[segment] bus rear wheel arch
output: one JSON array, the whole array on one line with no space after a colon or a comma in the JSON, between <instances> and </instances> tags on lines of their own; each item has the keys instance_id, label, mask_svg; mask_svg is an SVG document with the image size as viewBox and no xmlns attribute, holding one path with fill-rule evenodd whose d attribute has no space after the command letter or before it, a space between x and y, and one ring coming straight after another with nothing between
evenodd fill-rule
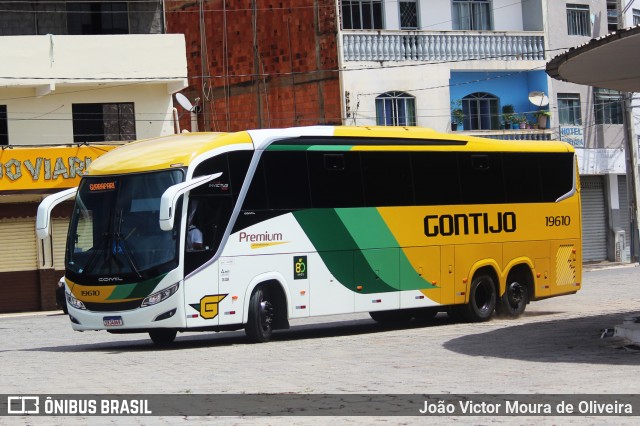
<instances>
[{"instance_id":1,"label":"bus rear wheel arch","mask_svg":"<svg viewBox=\"0 0 640 426\"><path fill-rule=\"evenodd\" d=\"M278 329L289 328L287 313L287 306L285 294L280 284L274 281L269 281L258 285L253 291L249 300L248 309L248 319L245 325L245 332L247 336L252 342L259 343L263 343L269 341L272 336L273 330Z\"/></svg>"},{"instance_id":2,"label":"bus rear wheel arch","mask_svg":"<svg viewBox=\"0 0 640 426\"><path fill-rule=\"evenodd\" d=\"M526 306L529 302L533 287L533 281L531 272L526 265L518 265L511 270L508 275L504 294L498 299L496 307L496 313L500 316L510 318L516 318L524 313Z\"/></svg>"}]
</instances>

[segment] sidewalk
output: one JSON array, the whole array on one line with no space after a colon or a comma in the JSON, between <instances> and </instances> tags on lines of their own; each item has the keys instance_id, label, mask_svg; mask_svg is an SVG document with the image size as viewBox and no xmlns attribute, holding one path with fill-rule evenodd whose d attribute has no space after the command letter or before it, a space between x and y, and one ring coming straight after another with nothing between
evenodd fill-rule
<instances>
[{"instance_id":1,"label":"sidewalk","mask_svg":"<svg viewBox=\"0 0 640 426\"><path fill-rule=\"evenodd\" d=\"M625 268L631 268L640 266L638 263L625 263L615 262L604 261L600 262L587 263L583 264L583 272L590 272L600 270L612 269Z\"/></svg>"}]
</instances>

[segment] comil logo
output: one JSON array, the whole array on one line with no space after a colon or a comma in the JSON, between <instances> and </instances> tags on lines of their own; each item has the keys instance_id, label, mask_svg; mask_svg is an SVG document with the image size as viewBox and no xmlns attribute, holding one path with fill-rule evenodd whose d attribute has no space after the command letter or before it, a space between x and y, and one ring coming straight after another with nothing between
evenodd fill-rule
<instances>
[{"instance_id":1,"label":"comil logo","mask_svg":"<svg viewBox=\"0 0 640 426\"><path fill-rule=\"evenodd\" d=\"M7 414L39 414L40 409L39 404L39 396L9 396L7 399L7 407L8 409Z\"/></svg>"}]
</instances>

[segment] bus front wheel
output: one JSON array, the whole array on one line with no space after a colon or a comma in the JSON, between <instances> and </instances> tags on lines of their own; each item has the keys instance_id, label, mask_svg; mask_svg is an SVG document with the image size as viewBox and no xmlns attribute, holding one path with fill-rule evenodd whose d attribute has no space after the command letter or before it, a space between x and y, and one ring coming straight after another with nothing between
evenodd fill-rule
<instances>
[{"instance_id":1,"label":"bus front wheel","mask_svg":"<svg viewBox=\"0 0 640 426\"><path fill-rule=\"evenodd\" d=\"M156 345L161 346L168 346L174 341L177 334L177 330L159 329L154 330L150 330L149 335L151 339Z\"/></svg>"},{"instance_id":2,"label":"bus front wheel","mask_svg":"<svg viewBox=\"0 0 640 426\"><path fill-rule=\"evenodd\" d=\"M248 321L245 327L245 333L252 342L261 343L269 341L272 335L275 316L275 308L267 293L263 287L257 287L254 291L251 297L249 305Z\"/></svg>"},{"instance_id":3,"label":"bus front wheel","mask_svg":"<svg viewBox=\"0 0 640 426\"><path fill-rule=\"evenodd\" d=\"M483 322L489 320L496 306L496 290L493 278L489 275L485 274L480 274L475 277L472 282L469 291L469 303L461 307L462 313L465 319L471 322Z\"/></svg>"}]
</instances>

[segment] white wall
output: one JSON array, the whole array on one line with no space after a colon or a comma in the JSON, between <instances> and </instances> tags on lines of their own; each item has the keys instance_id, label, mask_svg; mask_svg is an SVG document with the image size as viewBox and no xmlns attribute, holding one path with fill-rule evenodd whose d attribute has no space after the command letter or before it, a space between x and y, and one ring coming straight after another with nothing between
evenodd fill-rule
<instances>
[{"instance_id":1,"label":"white wall","mask_svg":"<svg viewBox=\"0 0 640 426\"><path fill-rule=\"evenodd\" d=\"M7 105L9 144L14 145L55 144L73 143L72 103L116 103L133 102L136 119L136 138L140 139L173 133L172 114L172 100L165 84L148 85L131 83L122 87L110 87L82 86L61 89L40 98L33 95L33 89L20 89L0 90L0 103Z\"/></svg>"},{"instance_id":2,"label":"white wall","mask_svg":"<svg viewBox=\"0 0 640 426\"><path fill-rule=\"evenodd\" d=\"M144 34L138 35L57 36L24 36L0 37L0 105L7 105L9 144L18 145L73 143L72 104L77 103L134 103L136 126L136 138L140 139L173 133L171 94L187 87L187 70L184 34Z\"/></svg>"}]
</instances>

